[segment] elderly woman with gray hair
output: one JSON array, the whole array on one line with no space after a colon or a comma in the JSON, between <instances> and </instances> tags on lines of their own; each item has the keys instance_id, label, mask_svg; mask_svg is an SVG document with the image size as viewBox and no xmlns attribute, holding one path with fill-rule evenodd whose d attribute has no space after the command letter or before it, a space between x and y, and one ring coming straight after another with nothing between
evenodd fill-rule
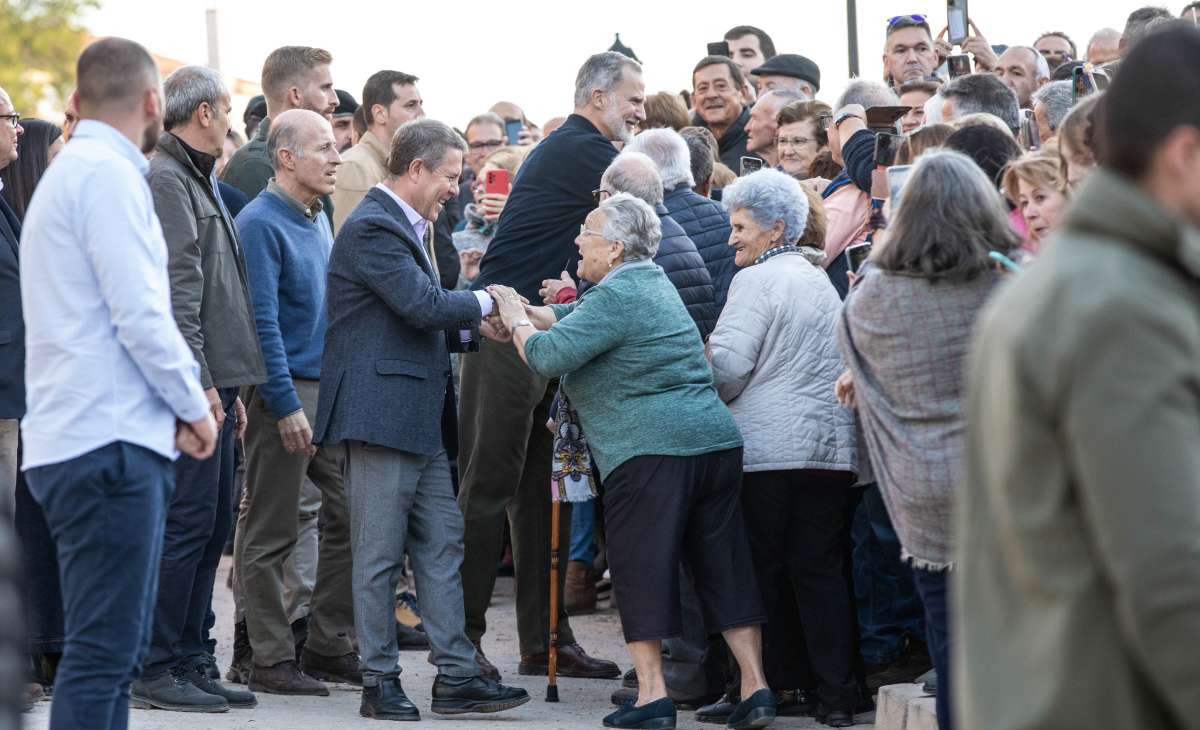
<instances>
[{"instance_id":1,"label":"elderly woman with gray hair","mask_svg":"<svg viewBox=\"0 0 1200 730\"><path fill-rule=\"evenodd\" d=\"M674 728L677 711L667 692L662 671L661 641L682 634L678 573L681 557L693 565L707 625L722 632L741 669L742 702L730 718L730 728L765 727L775 715L775 698L766 685L761 666L760 629L763 617L738 496L741 482L742 438L729 411L716 394L698 330L664 271L652 262L661 237L659 218L652 206L624 192L606 200L588 216L575 240L580 252L579 275L597 283L569 305L525 307L514 290L499 286L489 287L519 355L539 376L562 377L562 391L575 408L604 481L609 561L625 637L639 680L638 697L603 720L608 728Z\"/></svg>"},{"instance_id":2,"label":"elderly woman with gray hair","mask_svg":"<svg viewBox=\"0 0 1200 730\"><path fill-rule=\"evenodd\" d=\"M719 395L729 406L745 440L741 502L748 523L754 568L768 618L764 631L764 664L773 690L816 690L819 718L833 727L851 725L858 695L853 669L854 628L844 567L848 560L848 509L857 466L854 414L837 402L832 389L843 368L835 337L841 301L821 266L822 251L795 245L804 231L809 214L809 202L796 179L776 170L763 170L742 178L725 189L722 202L731 215L731 245L739 271L733 280L727 303L708 343L714 380ZM794 593L811 673L806 671L788 632L788 592Z\"/></svg>"},{"instance_id":3,"label":"elderly woman with gray hair","mask_svg":"<svg viewBox=\"0 0 1200 730\"><path fill-rule=\"evenodd\" d=\"M886 238L872 253L871 265L853 286L839 324L840 345L852 379L839 381L839 395L845 403L856 403L872 464L888 512L900 538L904 558L913 564L914 580L924 605L929 647L938 678L937 714L940 730L951 727L947 584L952 557L951 513L958 485L963 476L964 432L962 389L970 334L977 316L1001 279L989 254L1012 252L1021 242L1009 223L1005 205L990 179L968 156L950 150L934 150L919 158L898 200L892 200L893 214Z\"/></svg>"}]
</instances>

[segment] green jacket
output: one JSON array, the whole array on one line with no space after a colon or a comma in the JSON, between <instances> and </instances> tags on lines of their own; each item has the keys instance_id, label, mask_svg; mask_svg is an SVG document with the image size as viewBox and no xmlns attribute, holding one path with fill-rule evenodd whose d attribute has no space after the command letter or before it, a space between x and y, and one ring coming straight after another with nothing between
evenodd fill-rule
<instances>
[{"instance_id":1,"label":"green jacket","mask_svg":"<svg viewBox=\"0 0 1200 730\"><path fill-rule=\"evenodd\" d=\"M524 348L531 369L545 377L563 376L562 388L577 411L602 479L631 458L644 455L689 456L741 447L743 442L730 411L717 395L699 332L663 269L650 262L623 265L571 304L552 306L558 320L549 330L531 335Z\"/></svg>"},{"instance_id":2,"label":"green jacket","mask_svg":"<svg viewBox=\"0 0 1200 730\"><path fill-rule=\"evenodd\" d=\"M955 687L959 727L969 730L1139 730L1200 727L1200 285L1200 231L1169 214L1129 180L1101 169L1086 183L1061 232L1029 270L1004 287L985 311L975 335L969 367L968 426L968 475L957 510L957 568L952 589Z\"/></svg>"}]
</instances>

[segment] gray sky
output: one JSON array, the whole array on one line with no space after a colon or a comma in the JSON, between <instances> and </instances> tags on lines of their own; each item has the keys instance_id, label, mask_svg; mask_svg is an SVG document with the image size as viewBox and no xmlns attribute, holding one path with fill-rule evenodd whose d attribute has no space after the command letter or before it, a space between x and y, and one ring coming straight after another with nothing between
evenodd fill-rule
<instances>
[{"instance_id":1,"label":"gray sky","mask_svg":"<svg viewBox=\"0 0 1200 730\"><path fill-rule=\"evenodd\" d=\"M727 28L744 23L764 28L773 38L779 52L802 53L819 63L823 75L819 97L832 103L848 77L845 4L839 0L820 2L761 0L757 2L629 0L506 3L499 0L413 3L214 0L174 0L164 7L139 0L104 0L102 8L89 14L86 25L96 35L120 35L139 41L156 53L195 63L206 63L205 8L216 7L220 14L222 70L229 75L256 81L266 54L279 45L322 46L334 54L334 84L360 97L363 81L376 70L390 68L418 75L427 115L461 127L469 118L502 99L519 103L535 123L570 112L574 75L587 54L607 49L617 31L644 63L647 92L677 91L690 85L690 68L704 55L706 42L719 40ZM1121 29L1128 13L1142 3L1095 0L1084 5L1058 0L971 0L971 16L991 43L1028 44L1046 30L1063 30L1075 39L1081 55L1091 34L1105 25ZM944 25L945 3L923 0L859 0L858 9L861 73L866 78L880 78L883 34L887 18L904 13L928 14L935 33ZM1177 0L1167 7L1177 14L1184 0Z\"/></svg>"}]
</instances>

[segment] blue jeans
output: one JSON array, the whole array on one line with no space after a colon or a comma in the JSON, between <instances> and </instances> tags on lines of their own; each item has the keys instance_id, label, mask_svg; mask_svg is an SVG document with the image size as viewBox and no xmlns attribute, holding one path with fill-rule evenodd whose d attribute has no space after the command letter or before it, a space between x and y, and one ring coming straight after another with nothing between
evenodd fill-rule
<instances>
[{"instance_id":1,"label":"blue jeans","mask_svg":"<svg viewBox=\"0 0 1200 730\"><path fill-rule=\"evenodd\" d=\"M853 544L853 574L858 616L860 653L864 661L875 664L890 664L898 659L904 648L905 634L923 638L925 634L921 604L913 584L912 569L900 560L901 546L886 510L877 484L871 484L865 490L855 513L852 530Z\"/></svg>"},{"instance_id":2,"label":"blue jeans","mask_svg":"<svg viewBox=\"0 0 1200 730\"><path fill-rule=\"evenodd\" d=\"M571 525L571 541L569 555L569 560L584 562L590 567L594 561L596 554L595 529L596 524L595 507L596 499L572 504Z\"/></svg>"},{"instance_id":3,"label":"blue jeans","mask_svg":"<svg viewBox=\"0 0 1200 730\"><path fill-rule=\"evenodd\" d=\"M233 406L238 390L230 388L219 391L226 415L213 456L201 462L183 454L175 464L175 492L167 511L150 650L145 662L145 677L154 677L187 660L205 655L209 649L205 643L205 627L222 550L232 526L233 514L232 495L236 422Z\"/></svg>"},{"instance_id":4,"label":"blue jeans","mask_svg":"<svg viewBox=\"0 0 1200 730\"><path fill-rule=\"evenodd\" d=\"M115 442L68 461L31 469L25 473L30 491L42 508L56 545L65 614L65 644L55 683L50 723L51 730L120 730L128 726L130 683L138 676L148 648L167 503L175 487L172 461L154 452L125 442Z\"/></svg>"},{"instance_id":5,"label":"blue jeans","mask_svg":"<svg viewBox=\"0 0 1200 730\"><path fill-rule=\"evenodd\" d=\"M952 670L949 664L950 648L950 635L948 597L949 570L927 570L916 567L913 571L914 580L924 607L930 656L937 674L936 710L939 730L951 730L953 726L951 699Z\"/></svg>"}]
</instances>

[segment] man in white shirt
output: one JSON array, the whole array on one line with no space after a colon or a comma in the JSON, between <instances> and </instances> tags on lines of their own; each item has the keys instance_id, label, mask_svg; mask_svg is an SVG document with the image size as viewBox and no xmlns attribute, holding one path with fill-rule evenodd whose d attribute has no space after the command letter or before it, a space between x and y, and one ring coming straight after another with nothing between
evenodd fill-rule
<instances>
[{"instance_id":1,"label":"man in white shirt","mask_svg":"<svg viewBox=\"0 0 1200 730\"><path fill-rule=\"evenodd\" d=\"M25 471L31 493L42 507L58 551L67 638L56 678L50 728L127 728L130 688L147 650L166 510L174 489L173 461L181 451L200 460L213 454L216 427L199 380L199 368L172 317L167 270L167 251L148 185L144 153L152 149L162 130L162 95L156 63L140 44L110 37L87 48L78 59L76 100L81 118L70 143L42 179L25 218L21 258L22 302L26 317L27 413L22 423Z\"/></svg>"}]
</instances>

